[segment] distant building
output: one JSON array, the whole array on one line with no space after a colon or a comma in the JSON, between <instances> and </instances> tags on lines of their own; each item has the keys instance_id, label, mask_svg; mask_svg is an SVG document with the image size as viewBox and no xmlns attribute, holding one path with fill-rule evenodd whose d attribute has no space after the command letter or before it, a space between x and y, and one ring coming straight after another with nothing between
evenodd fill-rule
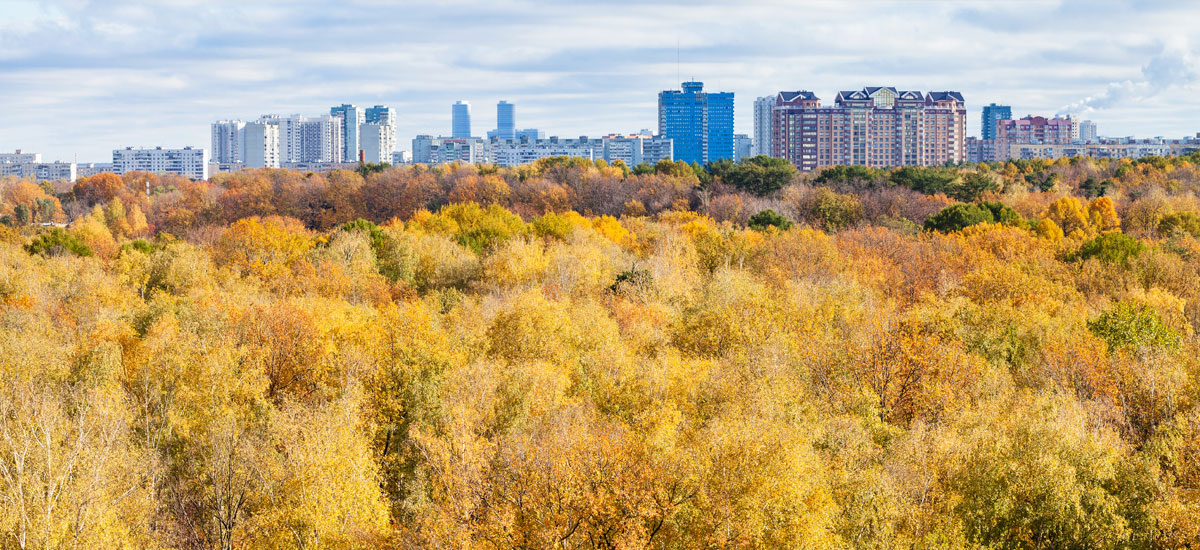
<instances>
[{"instance_id":1,"label":"distant building","mask_svg":"<svg viewBox=\"0 0 1200 550\"><path fill-rule=\"evenodd\" d=\"M772 155L772 112L776 98L772 96L756 98L754 105L753 146L753 155Z\"/></svg>"},{"instance_id":2,"label":"distant building","mask_svg":"<svg viewBox=\"0 0 1200 550\"><path fill-rule=\"evenodd\" d=\"M733 137L734 94L730 92L710 93L703 92L703 82L690 81L682 83L682 90L666 90L659 93L658 113L659 117L659 129L658 134L673 141L675 160L704 164L719 159L732 159L735 155Z\"/></svg>"},{"instance_id":3,"label":"distant building","mask_svg":"<svg viewBox=\"0 0 1200 550\"><path fill-rule=\"evenodd\" d=\"M508 139L516 139L515 118L515 105L511 104L506 101L500 101L497 105L497 128L487 133L487 138Z\"/></svg>"},{"instance_id":4,"label":"distant building","mask_svg":"<svg viewBox=\"0 0 1200 550\"><path fill-rule=\"evenodd\" d=\"M986 140L995 140L997 137L997 128L1001 120L1012 120L1011 106L1003 105L998 105L994 102L982 108L981 125L981 139Z\"/></svg>"},{"instance_id":5,"label":"distant building","mask_svg":"<svg viewBox=\"0 0 1200 550\"><path fill-rule=\"evenodd\" d=\"M995 158L986 160L1004 160L1015 158L1012 148L1018 145L1070 144L1075 141L1072 135L1074 131L1074 122L1064 118L1049 118L1029 115L1018 120L1006 120L1000 122L997 133Z\"/></svg>"},{"instance_id":6,"label":"distant building","mask_svg":"<svg viewBox=\"0 0 1200 550\"><path fill-rule=\"evenodd\" d=\"M0 164L18 164L41 163L42 161L41 153L29 153L25 152L20 149L16 149L14 153L0 153Z\"/></svg>"},{"instance_id":7,"label":"distant building","mask_svg":"<svg viewBox=\"0 0 1200 550\"><path fill-rule=\"evenodd\" d=\"M471 138L470 106L469 102L459 101L452 105L451 138Z\"/></svg>"},{"instance_id":8,"label":"distant building","mask_svg":"<svg viewBox=\"0 0 1200 550\"><path fill-rule=\"evenodd\" d=\"M1135 159L1151 156L1174 156L1185 155L1200 151L1200 135L1178 139L1165 139L1160 137L1143 139L1127 138L1103 138L1090 142L1062 143L1040 143L1012 144L1007 147L1007 156L1000 160L1056 159L1066 157L1082 157L1116 159L1126 158Z\"/></svg>"},{"instance_id":9,"label":"distant building","mask_svg":"<svg viewBox=\"0 0 1200 550\"><path fill-rule=\"evenodd\" d=\"M365 162L376 163L392 163L392 155L395 149L394 131L392 126L385 124L378 124L368 123L361 126L362 151Z\"/></svg>"},{"instance_id":10,"label":"distant building","mask_svg":"<svg viewBox=\"0 0 1200 550\"><path fill-rule=\"evenodd\" d=\"M61 181L74 182L77 178L77 164L72 162L40 162L40 154L37 162L0 162L0 177L13 177L33 181Z\"/></svg>"},{"instance_id":11,"label":"distant building","mask_svg":"<svg viewBox=\"0 0 1200 550\"><path fill-rule=\"evenodd\" d=\"M300 171L326 173L335 170L353 170L359 167L359 162L297 162L295 163L284 163L281 168Z\"/></svg>"},{"instance_id":12,"label":"distant building","mask_svg":"<svg viewBox=\"0 0 1200 550\"><path fill-rule=\"evenodd\" d=\"M327 163L341 162L344 152L343 125L343 119L330 116L322 116L315 118L307 118L301 124L301 131L300 152L298 158L287 162Z\"/></svg>"},{"instance_id":13,"label":"distant building","mask_svg":"<svg viewBox=\"0 0 1200 550\"><path fill-rule=\"evenodd\" d=\"M933 166L966 161L965 121L966 117L965 101L960 93L951 91L935 92L904 91L891 87L869 87L861 90L843 91L837 95L834 106L823 107L818 97L807 91L780 92L776 97L772 123L773 156L790 160L800 171L810 171L838 165L857 165L879 168L899 166Z\"/></svg>"},{"instance_id":14,"label":"distant building","mask_svg":"<svg viewBox=\"0 0 1200 550\"><path fill-rule=\"evenodd\" d=\"M112 171L119 175L133 171L140 171L181 175L193 179L208 179L208 150L189 147L178 149L166 149L159 147L152 149L128 148L114 150Z\"/></svg>"},{"instance_id":15,"label":"distant building","mask_svg":"<svg viewBox=\"0 0 1200 550\"><path fill-rule=\"evenodd\" d=\"M280 126L276 123L265 121L246 123L243 132L244 138L241 159L246 168L280 168Z\"/></svg>"},{"instance_id":16,"label":"distant building","mask_svg":"<svg viewBox=\"0 0 1200 550\"><path fill-rule=\"evenodd\" d=\"M111 163L82 163L77 165L76 170L77 178L81 178L90 177L100 173L111 173L115 170Z\"/></svg>"},{"instance_id":17,"label":"distant building","mask_svg":"<svg viewBox=\"0 0 1200 550\"><path fill-rule=\"evenodd\" d=\"M211 144L214 162L227 163L241 162L243 135L245 123L239 120L224 120L211 123Z\"/></svg>"},{"instance_id":18,"label":"distant building","mask_svg":"<svg viewBox=\"0 0 1200 550\"><path fill-rule=\"evenodd\" d=\"M392 165L405 165L413 163L413 158L411 152L407 151L397 151L393 152L392 159Z\"/></svg>"},{"instance_id":19,"label":"distant building","mask_svg":"<svg viewBox=\"0 0 1200 550\"><path fill-rule=\"evenodd\" d=\"M1066 120L1070 122L1070 137L1073 142L1080 140L1080 127L1081 123L1079 117L1073 114L1068 114L1064 115L1056 115L1055 120Z\"/></svg>"},{"instance_id":20,"label":"distant building","mask_svg":"<svg viewBox=\"0 0 1200 550\"><path fill-rule=\"evenodd\" d=\"M364 122L365 118L363 110L352 104L345 104L330 109L330 115L341 120L342 150L339 157L334 161L345 162L356 162L359 158L359 153L361 149L360 136L360 127Z\"/></svg>"},{"instance_id":21,"label":"distant building","mask_svg":"<svg viewBox=\"0 0 1200 550\"><path fill-rule=\"evenodd\" d=\"M528 129L516 130L514 138L517 139L545 139L546 135L544 131L539 130L535 128L526 128Z\"/></svg>"},{"instance_id":22,"label":"distant building","mask_svg":"<svg viewBox=\"0 0 1200 550\"><path fill-rule=\"evenodd\" d=\"M387 125L395 128L398 121L396 112L393 108L382 105L376 105L365 110L365 115L364 122L368 124Z\"/></svg>"},{"instance_id":23,"label":"distant building","mask_svg":"<svg viewBox=\"0 0 1200 550\"><path fill-rule=\"evenodd\" d=\"M1085 143L1089 142L1093 142L1098 139L1097 132L1097 127L1096 123L1090 120L1085 120L1079 123L1079 140Z\"/></svg>"},{"instance_id":24,"label":"distant building","mask_svg":"<svg viewBox=\"0 0 1200 550\"><path fill-rule=\"evenodd\" d=\"M735 154L733 160L738 161L753 156L752 138L748 135L744 134L735 134L734 138Z\"/></svg>"}]
</instances>

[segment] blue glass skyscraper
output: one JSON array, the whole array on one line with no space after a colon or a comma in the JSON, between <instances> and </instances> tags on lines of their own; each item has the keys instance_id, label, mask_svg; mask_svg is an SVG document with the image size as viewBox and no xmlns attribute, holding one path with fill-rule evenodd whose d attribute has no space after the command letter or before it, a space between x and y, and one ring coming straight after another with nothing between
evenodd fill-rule
<instances>
[{"instance_id":1,"label":"blue glass skyscraper","mask_svg":"<svg viewBox=\"0 0 1200 550\"><path fill-rule=\"evenodd\" d=\"M496 135L501 139L513 139L515 136L515 106L507 101L500 101L497 105L497 120Z\"/></svg>"},{"instance_id":2,"label":"blue glass skyscraper","mask_svg":"<svg viewBox=\"0 0 1200 550\"><path fill-rule=\"evenodd\" d=\"M720 159L734 159L734 94L730 92L710 93L703 92L703 83L692 81L682 83L682 90L666 90L659 93L659 134L673 140L674 159L703 164Z\"/></svg>"},{"instance_id":3,"label":"blue glass skyscraper","mask_svg":"<svg viewBox=\"0 0 1200 550\"><path fill-rule=\"evenodd\" d=\"M458 101L452 107L452 128L451 137L456 138L471 138L470 105L468 102Z\"/></svg>"},{"instance_id":4,"label":"blue glass skyscraper","mask_svg":"<svg viewBox=\"0 0 1200 550\"><path fill-rule=\"evenodd\" d=\"M992 104L983 107L982 113L981 138L985 140L993 140L997 138L998 121L1012 119L1011 106Z\"/></svg>"}]
</instances>

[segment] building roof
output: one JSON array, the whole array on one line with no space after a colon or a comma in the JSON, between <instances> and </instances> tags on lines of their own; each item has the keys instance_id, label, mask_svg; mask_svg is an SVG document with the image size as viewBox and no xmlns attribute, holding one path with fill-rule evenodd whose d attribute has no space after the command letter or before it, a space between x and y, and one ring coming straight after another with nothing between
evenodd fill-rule
<instances>
[{"instance_id":1,"label":"building roof","mask_svg":"<svg viewBox=\"0 0 1200 550\"><path fill-rule=\"evenodd\" d=\"M960 92L952 91L933 92L932 91L927 94L930 101L947 101L952 100L962 102L966 102Z\"/></svg>"},{"instance_id":2,"label":"building roof","mask_svg":"<svg viewBox=\"0 0 1200 550\"><path fill-rule=\"evenodd\" d=\"M781 91L778 95L783 101L788 102L799 100L820 100L813 92L800 90L802 91Z\"/></svg>"}]
</instances>

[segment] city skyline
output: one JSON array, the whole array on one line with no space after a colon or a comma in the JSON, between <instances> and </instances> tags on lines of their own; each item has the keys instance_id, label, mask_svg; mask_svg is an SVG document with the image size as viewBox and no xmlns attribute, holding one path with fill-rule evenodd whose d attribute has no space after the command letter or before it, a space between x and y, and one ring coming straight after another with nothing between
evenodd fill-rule
<instances>
[{"instance_id":1,"label":"city skyline","mask_svg":"<svg viewBox=\"0 0 1200 550\"><path fill-rule=\"evenodd\" d=\"M839 90L884 85L927 90L958 90L967 98L968 135L979 135L980 108L992 102L1012 106L1014 117L1072 111L1097 122L1105 135L1192 136L1200 125L1200 107L1190 100L1197 88L1200 32L1188 27L1198 9L1182 2L888 4L897 9L832 3L638 3L611 0L596 10L578 10L567 3L501 2L483 6L467 3L393 5L367 1L339 4L188 2L170 4L0 0L7 17L0 24L0 69L7 78L0 99L14 108L0 132L0 150L39 150L47 160L104 161L114 146L207 146L209 123L224 118L252 118L264 112L315 113L341 103L390 105L397 110L397 143L423 133L441 134L449 126L447 106L459 99L487 107L502 99L521 106L521 126L543 128L552 136L598 135L655 126L657 93L694 78L714 90L735 92L735 133L752 133L753 98L801 88L831 99ZM474 122L478 129L495 128L492 109L483 109Z\"/></svg>"}]
</instances>

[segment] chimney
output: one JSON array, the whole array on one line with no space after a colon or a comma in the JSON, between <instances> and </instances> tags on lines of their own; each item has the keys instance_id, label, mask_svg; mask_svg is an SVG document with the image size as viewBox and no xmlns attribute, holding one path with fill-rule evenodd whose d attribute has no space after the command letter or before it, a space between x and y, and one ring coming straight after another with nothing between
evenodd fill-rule
<instances>
[{"instance_id":1,"label":"chimney","mask_svg":"<svg viewBox=\"0 0 1200 550\"><path fill-rule=\"evenodd\" d=\"M365 151L363 150L359 150L358 152L359 160L358 158L359 163L365 163Z\"/></svg>"}]
</instances>

